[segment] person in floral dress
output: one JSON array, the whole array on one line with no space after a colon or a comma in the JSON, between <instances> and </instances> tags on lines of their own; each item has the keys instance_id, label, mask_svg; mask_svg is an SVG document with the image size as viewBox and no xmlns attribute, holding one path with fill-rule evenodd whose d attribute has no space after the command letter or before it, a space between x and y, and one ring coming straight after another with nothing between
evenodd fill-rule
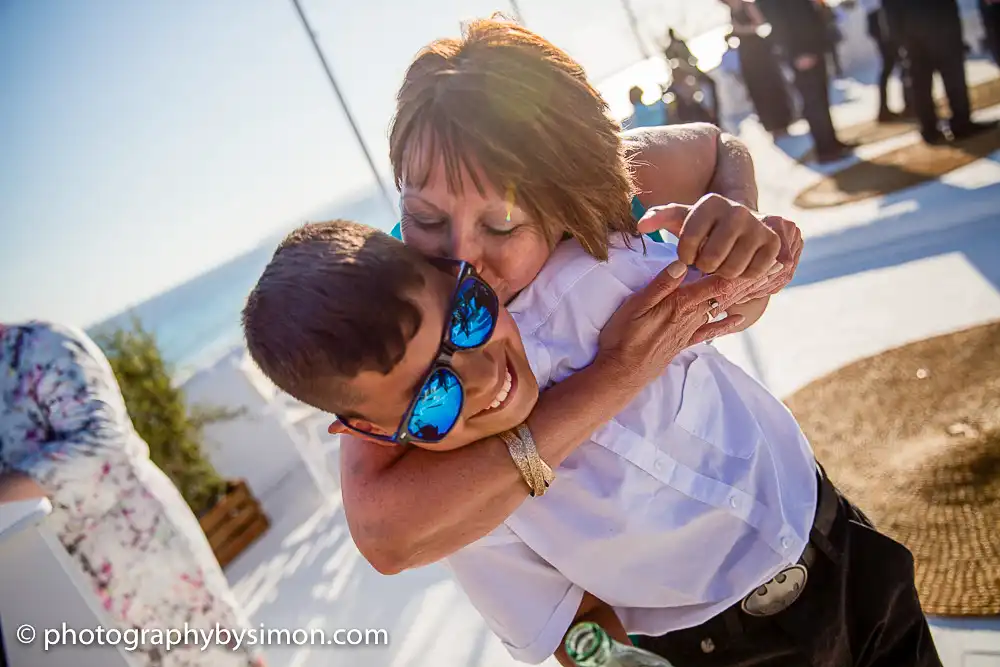
<instances>
[{"instance_id":1,"label":"person in floral dress","mask_svg":"<svg viewBox=\"0 0 1000 667\"><path fill-rule=\"evenodd\" d=\"M158 630L193 628L212 630L217 626L236 631L249 626L196 519L174 485L149 458L148 446L134 429L110 365L96 344L78 329L34 321L24 325L0 327L0 502L24 495L26 486L49 498L54 509L49 523L90 584L102 607L119 627ZM131 654L144 667L261 667L264 663L252 647L229 648L216 645L205 651L196 646L165 647L147 644Z\"/></svg>"}]
</instances>

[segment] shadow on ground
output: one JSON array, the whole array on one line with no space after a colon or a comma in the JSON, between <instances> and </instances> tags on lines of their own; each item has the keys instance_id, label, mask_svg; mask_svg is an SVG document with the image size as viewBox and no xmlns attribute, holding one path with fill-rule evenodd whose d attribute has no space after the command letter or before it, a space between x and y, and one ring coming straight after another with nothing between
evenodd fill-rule
<instances>
[{"instance_id":1,"label":"shadow on ground","mask_svg":"<svg viewBox=\"0 0 1000 667\"><path fill-rule=\"evenodd\" d=\"M893 266L946 253L959 252L1000 292L1000 204L1000 183L972 190L966 190L939 181L888 198L884 203L885 210L903 202L914 204L918 209L884 217L863 225L808 239L799 268L791 286L801 286L834 279L861 272Z\"/></svg>"},{"instance_id":2,"label":"shadow on ground","mask_svg":"<svg viewBox=\"0 0 1000 667\"><path fill-rule=\"evenodd\" d=\"M919 141L871 158L857 162L824 177L804 190L795 198L794 203L799 208L810 209L837 206L900 191L934 179L989 155L1000 148L1000 130L995 130L977 136L940 146L931 146Z\"/></svg>"},{"instance_id":3,"label":"shadow on ground","mask_svg":"<svg viewBox=\"0 0 1000 667\"><path fill-rule=\"evenodd\" d=\"M237 597L256 626L287 629L321 628L329 632L339 629L385 629L389 638L389 646L315 646L267 647L265 653L269 664L291 667L429 667L443 663L473 667L511 664L502 648L441 565L434 565L391 576L380 575L360 554L351 539L340 501L323 506L304 470L297 471L282 486L280 505L287 510L266 534L225 571ZM441 636L450 636L446 647L441 646Z\"/></svg>"}]
</instances>

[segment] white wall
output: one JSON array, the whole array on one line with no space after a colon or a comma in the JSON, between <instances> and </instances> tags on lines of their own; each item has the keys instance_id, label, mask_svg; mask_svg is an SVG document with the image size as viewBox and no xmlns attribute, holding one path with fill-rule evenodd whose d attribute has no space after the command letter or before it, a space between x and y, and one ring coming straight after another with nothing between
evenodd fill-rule
<instances>
[{"instance_id":1,"label":"white wall","mask_svg":"<svg viewBox=\"0 0 1000 667\"><path fill-rule=\"evenodd\" d=\"M265 402L239 367L240 349L219 361L215 365L192 376L182 385L189 404L204 404L236 408L246 407L249 414L236 420L206 426L205 436L206 454L221 475L228 478L243 478L271 518L279 508L269 507L267 496L288 473L303 465L301 457L287 433L278 421L264 413Z\"/></svg>"}]
</instances>

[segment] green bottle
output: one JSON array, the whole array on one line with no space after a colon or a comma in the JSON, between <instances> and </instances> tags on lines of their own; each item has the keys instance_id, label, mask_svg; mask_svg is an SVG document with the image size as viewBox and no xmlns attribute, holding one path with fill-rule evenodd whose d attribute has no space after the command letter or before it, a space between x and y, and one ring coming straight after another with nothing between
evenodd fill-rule
<instances>
[{"instance_id":1,"label":"green bottle","mask_svg":"<svg viewBox=\"0 0 1000 667\"><path fill-rule=\"evenodd\" d=\"M565 639L565 648L568 656L579 667L672 667L670 662L659 656L634 646L623 644L612 639L597 623L584 622L576 625L570 630Z\"/></svg>"}]
</instances>

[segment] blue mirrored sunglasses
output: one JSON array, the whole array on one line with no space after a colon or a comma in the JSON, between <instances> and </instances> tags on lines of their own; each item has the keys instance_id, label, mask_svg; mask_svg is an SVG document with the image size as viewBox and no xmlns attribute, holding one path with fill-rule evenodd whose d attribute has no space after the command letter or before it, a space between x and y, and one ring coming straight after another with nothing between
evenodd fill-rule
<instances>
[{"instance_id":1,"label":"blue mirrored sunglasses","mask_svg":"<svg viewBox=\"0 0 1000 667\"><path fill-rule=\"evenodd\" d=\"M338 418L347 428L360 434L389 442L404 444L414 441L433 443L442 441L456 424L464 406L464 389L460 378L453 368L452 359L456 352L473 350L487 343L495 331L499 309L498 297L488 284L480 278L470 263L433 257L430 262L441 268L456 273L456 285L451 297L440 345L434 361L419 386L395 433L391 435L375 434L352 426L347 419Z\"/></svg>"}]
</instances>

